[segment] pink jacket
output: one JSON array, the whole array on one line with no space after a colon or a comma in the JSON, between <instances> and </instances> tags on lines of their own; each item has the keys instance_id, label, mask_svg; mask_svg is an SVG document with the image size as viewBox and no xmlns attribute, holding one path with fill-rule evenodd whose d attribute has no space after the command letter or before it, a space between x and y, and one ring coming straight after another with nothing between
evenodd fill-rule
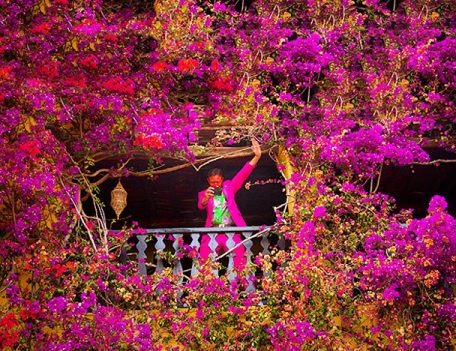
<instances>
[{"instance_id":1,"label":"pink jacket","mask_svg":"<svg viewBox=\"0 0 456 351\"><path fill-rule=\"evenodd\" d=\"M255 167L251 165L248 161L239 172L234 176L232 180L227 180L223 182L222 186L222 190L226 198L227 202L227 206L230 214L236 226L247 226L241 214L235 201L235 195L242 186L248 177ZM211 227L213 215L213 209L214 203L213 198L210 198L206 206L202 206L202 201L204 197L206 189L199 192L198 195L198 208L202 210L206 208L207 214L205 227Z\"/></svg>"}]
</instances>

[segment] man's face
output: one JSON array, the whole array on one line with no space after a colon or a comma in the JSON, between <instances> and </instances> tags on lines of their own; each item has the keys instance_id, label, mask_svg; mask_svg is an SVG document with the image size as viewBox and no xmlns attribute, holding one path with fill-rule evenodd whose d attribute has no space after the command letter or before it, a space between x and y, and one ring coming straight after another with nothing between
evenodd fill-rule
<instances>
[{"instance_id":1,"label":"man's face","mask_svg":"<svg viewBox=\"0 0 456 351\"><path fill-rule=\"evenodd\" d=\"M214 175L209 177L208 176L207 180L209 184L209 186L214 188L217 187L221 187L223 182L223 177L219 175Z\"/></svg>"}]
</instances>

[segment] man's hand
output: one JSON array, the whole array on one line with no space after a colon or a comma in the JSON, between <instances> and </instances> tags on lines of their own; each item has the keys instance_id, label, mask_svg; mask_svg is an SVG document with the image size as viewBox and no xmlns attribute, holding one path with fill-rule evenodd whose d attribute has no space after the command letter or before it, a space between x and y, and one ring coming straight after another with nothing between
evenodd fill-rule
<instances>
[{"instance_id":1,"label":"man's hand","mask_svg":"<svg viewBox=\"0 0 456 351\"><path fill-rule=\"evenodd\" d=\"M253 158L249 163L251 164L249 165L255 166L261 157L262 153L261 152L261 148L257 140L253 137L251 139L252 146L252 150L255 156Z\"/></svg>"},{"instance_id":2,"label":"man's hand","mask_svg":"<svg viewBox=\"0 0 456 351\"><path fill-rule=\"evenodd\" d=\"M206 206L210 198L211 198L215 196L214 189L213 187L209 187L206 191L204 196L202 200L202 205L205 206Z\"/></svg>"}]
</instances>

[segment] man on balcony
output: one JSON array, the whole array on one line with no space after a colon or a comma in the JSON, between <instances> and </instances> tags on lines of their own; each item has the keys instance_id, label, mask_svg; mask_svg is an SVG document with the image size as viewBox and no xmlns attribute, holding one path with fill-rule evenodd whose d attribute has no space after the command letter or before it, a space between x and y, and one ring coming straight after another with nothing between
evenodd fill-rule
<instances>
[{"instance_id":1,"label":"man on balcony","mask_svg":"<svg viewBox=\"0 0 456 351\"><path fill-rule=\"evenodd\" d=\"M254 156L250 161L246 163L240 171L234 176L232 180L224 180L222 170L218 168L213 169L208 172L208 180L209 188L198 193L198 208L202 210L205 209L207 214L205 227L247 226L239 210L235 200L235 195L242 186L261 158L261 149L259 143L252 137L252 149ZM242 269L245 265L246 260L244 255L245 250L242 245L234 250L234 265L236 269ZM200 255L203 260L206 260L212 252L209 246L210 236L203 236L201 244ZM228 250L226 243L228 235L222 234L215 237L219 247ZM236 245L242 241L240 234L234 234L233 240Z\"/></svg>"}]
</instances>

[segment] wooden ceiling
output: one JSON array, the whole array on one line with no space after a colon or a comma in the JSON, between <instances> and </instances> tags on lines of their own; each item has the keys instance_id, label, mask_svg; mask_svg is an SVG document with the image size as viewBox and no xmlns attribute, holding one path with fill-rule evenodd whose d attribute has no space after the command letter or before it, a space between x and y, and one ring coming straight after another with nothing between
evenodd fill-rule
<instances>
[{"instance_id":1,"label":"wooden ceiling","mask_svg":"<svg viewBox=\"0 0 456 351\"><path fill-rule=\"evenodd\" d=\"M121 181L128 194L127 201L128 205L122 214L121 219L114 227L118 228L133 221L137 221L141 227L152 228L179 227L197 227L204 226L205 212L197 209L197 193L208 187L206 179L208 170L215 167L222 168L226 179L231 179L242 166L252 158L246 157L218 160L203 167L198 171L191 167L187 167L179 170L154 177L129 177ZM237 194L236 199L239 207L248 225L272 224L275 220L275 216L273 208L285 202L285 196L282 185L278 183L271 183L263 185L252 185L248 191L244 186ZM247 181L253 183L257 181L272 179L279 181L281 177L274 162L269 157L264 156ZM109 179L100 186L100 198L106 206L106 212L107 218L115 218L115 214L109 205L110 201L110 192L117 185L117 180ZM137 160L132 163L139 169L147 167L143 160ZM85 206L87 213L93 212L88 200ZM168 166L172 166L174 161L170 160Z\"/></svg>"},{"instance_id":2,"label":"wooden ceiling","mask_svg":"<svg viewBox=\"0 0 456 351\"><path fill-rule=\"evenodd\" d=\"M442 163L435 165L417 165L400 167L394 166L387 166L383 168L379 191L391 195L395 198L398 208L412 208L414 217L419 218L426 216L430 199L435 195L440 195L445 197L448 203L448 210L453 217L456 217L456 162ZM454 152L450 152L438 147L426 148L432 160L449 160L456 161L456 156Z\"/></svg>"}]
</instances>

